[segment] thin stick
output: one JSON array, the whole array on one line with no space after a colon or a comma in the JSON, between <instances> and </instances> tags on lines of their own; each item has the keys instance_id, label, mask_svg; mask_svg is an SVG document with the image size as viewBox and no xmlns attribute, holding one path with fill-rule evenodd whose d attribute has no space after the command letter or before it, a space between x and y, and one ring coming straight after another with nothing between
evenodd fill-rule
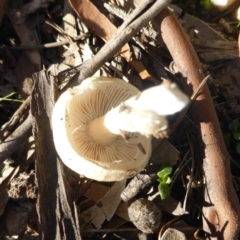
<instances>
[{"instance_id":1,"label":"thin stick","mask_svg":"<svg viewBox=\"0 0 240 240\"><path fill-rule=\"evenodd\" d=\"M97 232L101 233L114 232L134 232L139 231L138 229L134 228L122 228L118 229L112 228L114 229L89 229L83 230L80 232L85 233L93 233Z\"/></svg>"},{"instance_id":2,"label":"thin stick","mask_svg":"<svg viewBox=\"0 0 240 240\"><path fill-rule=\"evenodd\" d=\"M63 40L60 42L56 42L48 43L40 45L30 46L23 46L13 47L9 47L9 49L14 50L26 50L39 49L43 49L59 47L65 45L65 44L69 44L69 41L67 40ZM73 42L76 42L85 38L89 37L90 34L89 33L86 33L82 34L73 38L72 39Z\"/></svg>"}]
</instances>

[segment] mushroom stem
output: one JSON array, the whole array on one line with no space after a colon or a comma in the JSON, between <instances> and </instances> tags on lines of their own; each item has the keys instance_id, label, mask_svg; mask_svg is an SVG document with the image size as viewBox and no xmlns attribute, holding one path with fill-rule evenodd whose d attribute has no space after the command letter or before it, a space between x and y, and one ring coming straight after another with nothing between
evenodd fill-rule
<instances>
[{"instance_id":1,"label":"mushroom stem","mask_svg":"<svg viewBox=\"0 0 240 240\"><path fill-rule=\"evenodd\" d=\"M105 117L106 115L103 116L93 120L89 125L89 136L97 143L104 145L108 145L111 144L117 137L119 135L112 132L106 127L104 123L105 121Z\"/></svg>"}]
</instances>

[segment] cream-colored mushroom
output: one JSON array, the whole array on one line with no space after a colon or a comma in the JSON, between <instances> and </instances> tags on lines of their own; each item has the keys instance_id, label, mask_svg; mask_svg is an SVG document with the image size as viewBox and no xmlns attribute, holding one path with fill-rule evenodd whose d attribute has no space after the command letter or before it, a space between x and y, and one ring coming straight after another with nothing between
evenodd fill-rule
<instances>
[{"instance_id":1,"label":"cream-colored mushroom","mask_svg":"<svg viewBox=\"0 0 240 240\"><path fill-rule=\"evenodd\" d=\"M209 0L216 6L217 6L221 7L226 8L231 4L237 0Z\"/></svg>"},{"instance_id":2,"label":"cream-colored mushroom","mask_svg":"<svg viewBox=\"0 0 240 240\"><path fill-rule=\"evenodd\" d=\"M212 3L218 10L223 11L227 9L232 4L235 2L237 2L240 0L211 0ZM239 6L234 10L232 11L231 15L233 20L235 20L240 21L240 6Z\"/></svg>"},{"instance_id":3,"label":"cream-colored mushroom","mask_svg":"<svg viewBox=\"0 0 240 240\"><path fill-rule=\"evenodd\" d=\"M87 177L93 179L100 181L119 181L133 176L144 168L148 162L151 154L151 139L150 134L158 129L163 129L167 127L167 122L165 116L160 116L161 111L155 109L146 105L146 98L151 106L158 99L149 99L149 94L140 93L134 86L119 79L102 77L93 77L85 80L78 86L68 90L62 94L56 103L53 112L52 118L53 136L56 149L64 164L74 171ZM175 87L173 87L179 95L177 98L169 89L170 101L180 99L177 103L182 102L176 109L180 110L188 103L188 98ZM123 131L133 132L130 138L126 141L122 136ZM164 86L159 86L159 94ZM157 102L156 106L162 103ZM174 112L177 112L175 107Z\"/></svg>"}]
</instances>

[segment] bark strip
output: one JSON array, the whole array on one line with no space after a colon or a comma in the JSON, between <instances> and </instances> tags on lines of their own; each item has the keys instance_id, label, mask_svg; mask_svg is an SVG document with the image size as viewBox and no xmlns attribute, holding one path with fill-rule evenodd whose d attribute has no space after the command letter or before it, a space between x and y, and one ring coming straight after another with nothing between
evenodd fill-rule
<instances>
[{"instance_id":1,"label":"bark strip","mask_svg":"<svg viewBox=\"0 0 240 240\"><path fill-rule=\"evenodd\" d=\"M50 74L44 70L33 75L33 77L36 82L32 95L31 108L33 123L33 132L35 137L36 147L36 174L38 189L38 202L37 206L40 225L40 239L46 240L53 239L81 239L80 232L77 219L75 217L75 212L73 204L73 201L70 196L70 189L64 177L61 163L57 156L53 141L51 126L51 119L52 111L55 101L55 96L53 92L53 85L49 76Z\"/></svg>"}]
</instances>

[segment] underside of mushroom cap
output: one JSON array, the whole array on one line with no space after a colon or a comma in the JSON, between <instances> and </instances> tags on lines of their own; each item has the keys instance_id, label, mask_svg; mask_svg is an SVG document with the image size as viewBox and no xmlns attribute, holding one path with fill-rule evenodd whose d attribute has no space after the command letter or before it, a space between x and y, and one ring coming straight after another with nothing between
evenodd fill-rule
<instances>
[{"instance_id":1,"label":"underside of mushroom cap","mask_svg":"<svg viewBox=\"0 0 240 240\"><path fill-rule=\"evenodd\" d=\"M78 86L68 90L61 95L54 108L52 117L53 133L54 141L56 149L64 164L74 171L87 177L93 179L100 181L119 181L133 176L145 167L151 155L151 138L148 138L138 133L133 133L132 137L127 142L120 134L110 145L104 145L94 142L89 135L89 123L95 119L104 115L113 108L117 107L122 102L139 93L139 90L130 84L125 82L122 79L101 77L99 78L93 77L85 80Z\"/></svg>"}]
</instances>

